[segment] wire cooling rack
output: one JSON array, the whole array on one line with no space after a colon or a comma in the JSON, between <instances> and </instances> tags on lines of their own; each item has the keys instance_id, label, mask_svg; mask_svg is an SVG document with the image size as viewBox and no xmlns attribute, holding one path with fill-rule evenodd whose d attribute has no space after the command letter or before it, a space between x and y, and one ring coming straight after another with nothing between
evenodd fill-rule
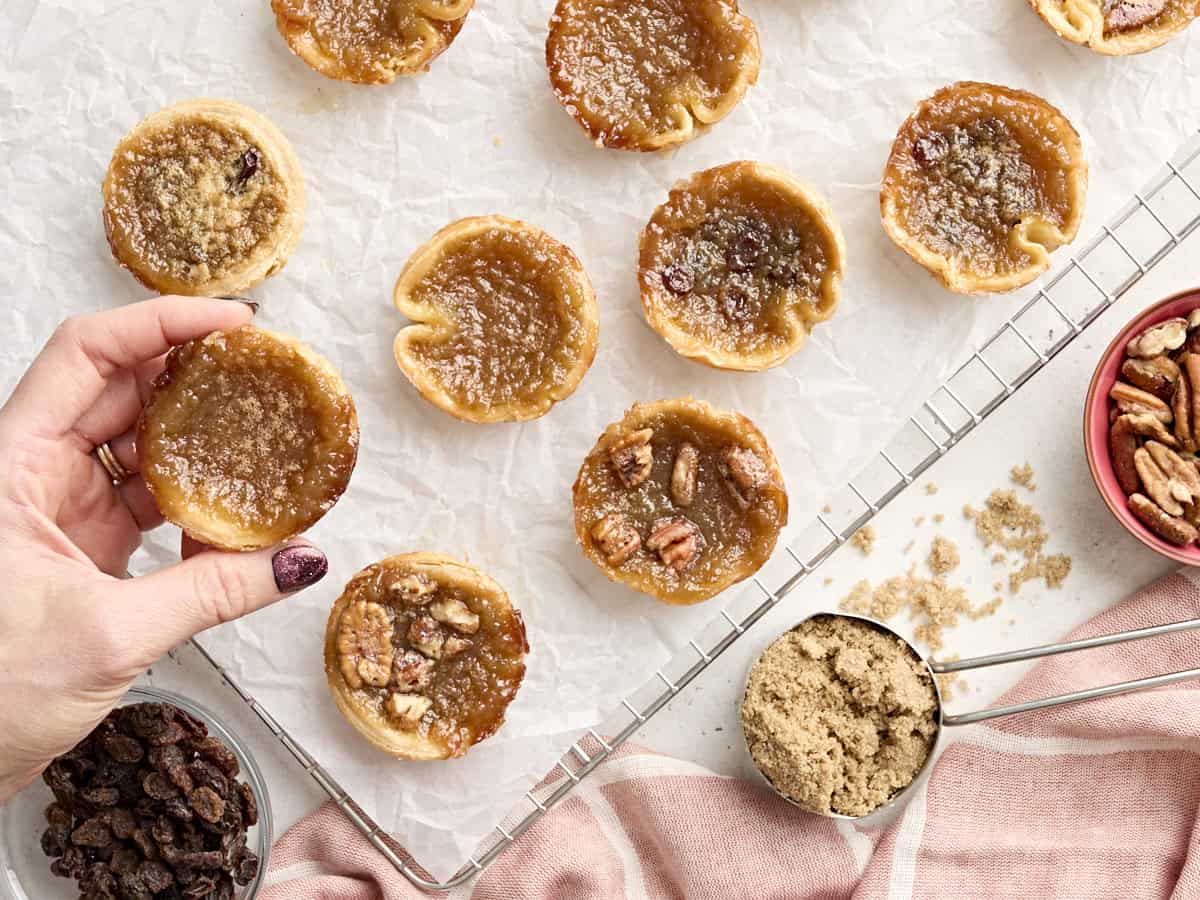
<instances>
[{"instance_id":1,"label":"wire cooling rack","mask_svg":"<svg viewBox=\"0 0 1200 900\"><path fill-rule=\"evenodd\" d=\"M745 591L638 690L622 701L613 714L574 743L539 787L532 788L454 876L442 883L426 877L418 861L407 856L358 806L332 775L195 641L191 644L384 857L415 886L431 892L455 888L477 875L733 644L877 514L1066 347L1200 225L1200 134L1193 136L1115 216L1052 276L1042 289L961 365L905 422L894 439L831 499L827 508L751 582L758 591ZM783 566L778 587L769 589L763 579Z\"/></svg>"}]
</instances>

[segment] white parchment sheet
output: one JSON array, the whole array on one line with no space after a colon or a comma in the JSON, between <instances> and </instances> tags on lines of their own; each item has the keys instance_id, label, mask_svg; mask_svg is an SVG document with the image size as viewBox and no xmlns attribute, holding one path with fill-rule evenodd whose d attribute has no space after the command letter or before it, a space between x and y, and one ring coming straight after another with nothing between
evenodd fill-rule
<instances>
[{"instance_id":1,"label":"white parchment sheet","mask_svg":"<svg viewBox=\"0 0 1200 900\"><path fill-rule=\"evenodd\" d=\"M667 608L607 583L574 546L569 489L579 463L604 426L635 401L691 394L743 411L760 425L782 461L797 523L809 520L826 492L850 476L979 338L1029 294L968 300L945 292L890 244L878 222L878 178L896 129L918 100L952 79L990 80L1031 90L1059 105L1081 132L1092 169L1085 237L1196 127L1200 100L1199 30L1145 57L1109 60L1063 43L1019 0L744 0L759 29L764 57L759 82L727 120L676 152L651 156L596 150L556 102L547 83L543 47L552 0L479 0L457 41L426 75L385 88L326 81L293 57L277 34L267 0L5 0L0 8L0 335L0 385L6 394L59 319L147 295L110 258L100 218L100 184L114 145L137 120L168 103L204 95L239 100L270 116L291 139L304 166L310 204L304 237L284 272L251 292L264 303L260 323L306 339L340 368L357 401L363 435L359 465L348 493L311 535L332 559L330 576L313 590L204 638L211 651L436 877L447 877L566 746L718 612L720 599L694 609ZM673 182L701 168L738 158L760 159L790 168L829 197L846 234L850 267L839 312L790 363L763 375L719 373L679 358L643 323L634 274L637 232ZM392 362L391 341L401 321L391 306L392 285L407 256L436 230L457 217L498 212L537 224L575 248L594 282L602 316L599 355L576 394L538 422L481 427L456 421L423 402ZM435 764L398 763L377 753L341 720L327 694L322 667L322 637L329 606L353 572L382 556L419 548L464 556L493 574L524 613L532 647L527 678L502 731L460 760ZM174 558L178 535L167 527L151 536L140 570Z\"/></svg>"}]
</instances>

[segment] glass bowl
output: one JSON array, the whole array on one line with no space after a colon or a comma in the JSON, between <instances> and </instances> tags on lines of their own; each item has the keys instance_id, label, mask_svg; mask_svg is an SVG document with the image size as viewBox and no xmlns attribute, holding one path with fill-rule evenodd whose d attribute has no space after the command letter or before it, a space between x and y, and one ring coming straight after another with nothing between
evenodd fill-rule
<instances>
[{"instance_id":1,"label":"glass bowl","mask_svg":"<svg viewBox=\"0 0 1200 900\"><path fill-rule=\"evenodd\" d=\"M40 838L46 827L44 811L55 798L40 778L0 808L0 900L77 900L79 893L77 883L72 879L56 877L50 871L50 859L41 851ZM209 710L178 694L145 686L131 688L117 706L127 706L142 703L162 703L177 706L204 722L212 735L224 742L237 756L241 769L238 779L246 782L254 793L258 807L258 824L248 830L247 845L259 856L260 864L257 878L234 895L239 900L250 900L258 896L267 870L269 850L273 839L272 816L268 793L260 770L246 744L237 737Z\"/></svg>"}]
</instances>

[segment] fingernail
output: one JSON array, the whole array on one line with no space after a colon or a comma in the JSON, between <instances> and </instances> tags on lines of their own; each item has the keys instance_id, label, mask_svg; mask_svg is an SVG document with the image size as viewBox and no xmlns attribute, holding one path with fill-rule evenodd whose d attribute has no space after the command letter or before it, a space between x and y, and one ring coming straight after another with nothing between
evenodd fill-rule
<instances>
[{"instance_id":1,"label":"fingernail","mask_svg":"<svg viewBox=\"0 0 1200 900\"><path fill-rule=\"evenodd\" d=\"M273 573L278 590L283 593L292 593L315 584L328 573L328 560L324 553L315 547L307 545L296 545L283 548L276 552L272 559Z\"/></svg>"},{"instance_id":2,"label":"fingernail","mask_svg":"<svg viewBox=\"0 0 1200 900\"><path fill-rule=\"evenodd\" d=\"M252 314L256 314L260 308L260 303L252 299L236 296L229 295L227 296L221 296L217 299L239 302L251 308Z\"/></svg>"}]
</instances>

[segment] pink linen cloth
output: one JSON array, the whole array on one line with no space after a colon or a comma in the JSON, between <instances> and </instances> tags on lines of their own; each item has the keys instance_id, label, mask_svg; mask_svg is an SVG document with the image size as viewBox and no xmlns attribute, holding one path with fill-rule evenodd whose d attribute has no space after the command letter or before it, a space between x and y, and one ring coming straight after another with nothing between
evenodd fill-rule
<instances>
[{"instance_id":1,"label":"pink linen cloth","mask_svg":"<svg viewBox=\"0 0 1200 900\"><path fill-rule=\"evenodd\" d=\"M899 819L884 830L866 831L799 812L762 788L636 747L625 746L539 821L476 880L442 896L465 900L581 900L585 898L798 900L812 898L1200 898L1200 840L1196 827L1200 788L1200 684L1191 683L953 729L952 741ZM263 900L414 900L425 896L391 868L329 803L286 832L275 848ZM1184 633L1043 660L1000 701L1010 703L1092 686L1200 666L1200 633ZM1084 637L1200 617L1200 576L1184 572L1164 578L1084 625L1071 636Z\"/></svg>"}]
</instances>

